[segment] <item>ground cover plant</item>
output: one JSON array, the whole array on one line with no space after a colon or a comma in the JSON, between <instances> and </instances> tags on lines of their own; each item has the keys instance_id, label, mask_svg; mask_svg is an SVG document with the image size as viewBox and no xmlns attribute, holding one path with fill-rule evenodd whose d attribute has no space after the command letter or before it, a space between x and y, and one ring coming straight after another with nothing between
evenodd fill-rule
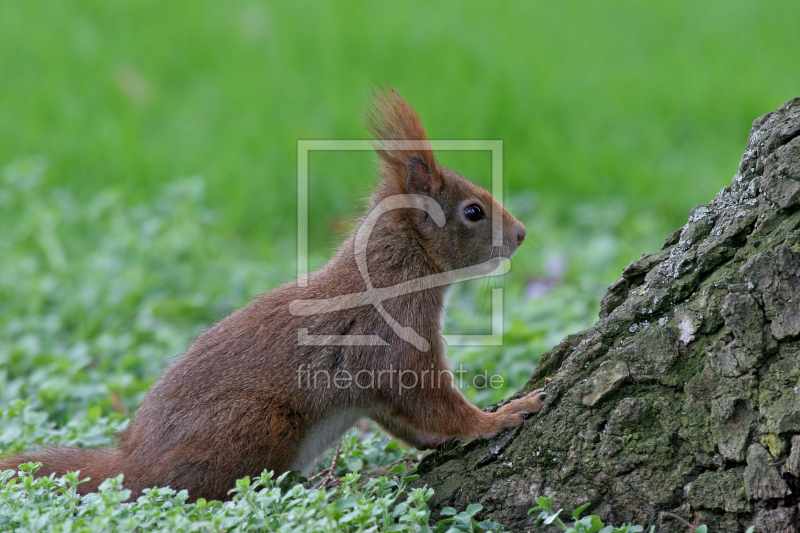
<instances>
[{"instance_id":1,"label":"ground cover plant","mask_svg":"<svg viewBox=\"0 0 800 533\"><path fill-rule=\"evenodd\" d=\"M138 532L160 530L179 532L212 531L237 532L259 530L340 532L377 530L386 531L430 530L427 524L429 512L425 503L432 493L432 489L416 489L406 493L406 484L415 477L407 475L402 464L393 470L396 478L381 477L360 486L357 473L344 476L341 488L329 492L317 489L307 490L289 480L286 474L274 479L271 472L254 479L244 478L237 483L232 501L226 503L201 501L186 503L187 493L164 488L149 490L133 504L123 504L131 494L122 487L121 478L108 479L97 494L82 498L75 494L79 476L69 475L61 479L23 477L2 487L0 530L7 527L23 531L101 531ZM492 524L472 524L471 516L464 512L462 518L468 526L460 531L481 531L491 528Z\"/></svg>"}]
</instances>

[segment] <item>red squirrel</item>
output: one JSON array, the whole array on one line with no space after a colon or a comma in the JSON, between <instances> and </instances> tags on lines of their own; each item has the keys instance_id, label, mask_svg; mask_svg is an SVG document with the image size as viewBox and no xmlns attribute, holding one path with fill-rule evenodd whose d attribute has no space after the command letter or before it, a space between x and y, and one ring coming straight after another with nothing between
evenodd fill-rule
<instances>
[{"instance_id":1,"label":"red squirrel","mask_svg":"<svg viewBox=\"0 0 800 533\"><path fill-rule=\"evenodd\" d=\"M370 224L370 233L356 232L343 243L329 263L307 277L307 283L291 282L264 294L201 334L152 387L128 428L118 434L118 447L90 449L51 447L0 459L0 470L17 468L22 462L42 462L38 476L78 471L90 480L78 486L80 494L93 493L104 479L124 473L124 484L135 499L146 487L165 486L188 491L190 499L227 500L237 478L259 475L263 470L308 472L318 456L337 441L358 419L368 418L405 443L421 449L433 449L451 438L487 438L524 423L524 415L541 410L543 393L537 390L490 413L471 405L454 384L440 330L448 283L453 279L440 277L500 258L510 258L525 239L526 229L490 193L437 163L417 113L394 89L378 90L366 121L380 159L380 182L372 196L370 210L399 198L409 202L361 220ZM334 305L313 314L315 302ZM382 290L382 300L362 297ZM497 231L493 234L493 215L498 215Z\"/></svg>"}]
</instances>

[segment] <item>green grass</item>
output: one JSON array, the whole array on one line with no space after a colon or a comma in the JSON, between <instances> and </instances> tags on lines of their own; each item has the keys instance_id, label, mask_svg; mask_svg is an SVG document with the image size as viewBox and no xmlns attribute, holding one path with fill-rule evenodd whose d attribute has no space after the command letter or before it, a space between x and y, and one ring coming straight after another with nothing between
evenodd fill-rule
<instances>
[{"instance_id":1,"label":"green grass","mask_svg":"<svg viewBox=\"0 0 800 533\"><path fill-rule=\"evenodd\" d=\"M630 214L654 211L669 227L682 223L689 208L708 199L733 176L751 121L798 93L800 73L795 67L800 38L793 25L800 13L797 2L626 2L610 5L586 2L485 4L448 2L405 4L401 7L364 1L341 4L236 2L91 2L71 3L0 2L0 162L7 163L24 156L45 155L52 166L47 182L85 194L113 187L140 201L154 195L162 183L199 174L207 179L210 202L222 218L221 228L262 258L272 258L276 248L292 250L295 222L296 139L365 138L359 119L371 83L392 82L416 105L433 138L504 139L505 177L510 193L532 192L543 201L561 206L597 199L621 199ZM369 158L343 154L312 170L312 190L321 198L312 211L312 224L321 246L336 237L325 234L330 218L349 216L371 181ZM452 164L470 174L481 165L461 164L455 155Z\"/></svg>"},{"instance_id":2,"label":"green grass","mask_svg":"<svg viewBox=\"0 0 800 533\"><path fill-rule=\"evenodd\" d=\"M292 277L295 271L297 139L365 139L360 120L372 83L392 83L416 106L433 139L503 139L505 204L526 224L530 238L515 257L509 277L467 284L452 296L448 332L488 332L491 286L505 286L505 345L497 347L453 347L452 358L471 372L504 375L502 389L464 390L479 405L505 397L525 382L539 356L562 338L595 322L601 294L630 260L657 249L667 234L684 223L691 206L706 202L733 177L752 120L799 93L797 2L624 2L613 5L586 2L485 4L476 2L388 3L125 2L0 2L0 451L18 450L33 443L109 444L112 430L122 428L151 384L200 331L257 295ZM372 154L348 152L314 153L310 156L310 263L319 265L341 239L375 180ZM378 465L405 452L378 436L359 442L350 434L339 474ZM485 186L490 182L489 153L440 153L440 160Z\"/></svg>"}]
</instances>

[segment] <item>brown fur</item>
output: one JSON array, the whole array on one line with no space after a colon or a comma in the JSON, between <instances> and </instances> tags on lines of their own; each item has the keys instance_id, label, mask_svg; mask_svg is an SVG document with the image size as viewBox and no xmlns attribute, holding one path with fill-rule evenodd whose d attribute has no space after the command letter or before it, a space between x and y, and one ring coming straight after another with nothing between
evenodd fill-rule
<instances>
[{"instance_id":1,"label":"brown fur","mask_svg":"<svg viewBox=\"0 0 800 533\"><path fill-rule=\"evenodd\" d=\"M163 486L188 490L191 498L226 499L237 478L259 475L265 469L278 472L313 467L313 454L333 443L357 418L369 417L399 439L422 449L433 448L450 438L489 437L523 422L523 415L541 409L539 391L512 402L493 413L485 413L468 402L457 388L451 386L451 374L437 372L449 368L439 328L447 287L435 287L386 300L383 308L402 325L412 327L431 344L425 353L398 337L373 307L363 306L331 313L296 317L288 309L294 299L318 299L361 292L366 288L354 258L354 236L349 237L326 266L310 275L307 288L291 282L259 297L203 333L153 387L136 414L131 426L119 435L119 445L113 449L50 448L0 459L0 471L32 460L44 463L38 475L79 470L92 480L80 486L80 493L94 492L103 480L123 473L134 498L146 487ZM430 147L409 151L399 150L396 140L428 141L416 112L391 88L376 95L374 109L366 120L381 158L381 182L372 199L373 206L391 194L425 193L442 205L447 222L441 229L422 210L410 209L393 210L380 217L367 247L367 264L374 287L381 287L479 263L500 255L510 257L524 238L524 226L506 211L489 193L437 163ZM387 346L299 346L298 328L307 328L310 335L381 335ZM366 388L326 386L325 374L345 370L354 375L360 370L372 371L374 386ZM438 376L406 391L400 388L391 368ZM503 247L491 246L491 212L501 208L503 217ZM464 218L464 206L475 203L482 207L487 218L473 223ZM309 369L309 380L298 379L300 367ZM301 458L302 449L312 455Z\"/></svg>"}]
</instances>

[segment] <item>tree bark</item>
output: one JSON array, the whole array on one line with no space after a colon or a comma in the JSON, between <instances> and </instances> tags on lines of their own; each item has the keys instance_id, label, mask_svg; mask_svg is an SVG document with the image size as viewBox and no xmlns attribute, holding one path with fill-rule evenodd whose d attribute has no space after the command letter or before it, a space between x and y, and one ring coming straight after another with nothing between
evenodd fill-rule
<instances>
[{"instance_id":1,"label":"tree bark","mask_svg":"<svg viewBox=\"0 0 800 533\"><path fill-rule=\"evenodd\" d=\"M491 440L460 443L429 456L419 465L420 481L436 489L431 508L482 503L483 516L520 531L541 531L527 513L538 497L558 492L554 503L570 511L590 501L589 514L598 514L607 523L656 524L658 532L685 532L688 528L668 512L715 531L736 532L754 524L759 532L800 532L800 219L800 97L755 121L737 175L709 204L694 207L685 226L668 237L660 252L643 256L625 268L602 301L600 319L592 328L567 338L543 356L521 394L543 386L548 393L543 409L523 426Z\"/></svg>"}]
</instances>

